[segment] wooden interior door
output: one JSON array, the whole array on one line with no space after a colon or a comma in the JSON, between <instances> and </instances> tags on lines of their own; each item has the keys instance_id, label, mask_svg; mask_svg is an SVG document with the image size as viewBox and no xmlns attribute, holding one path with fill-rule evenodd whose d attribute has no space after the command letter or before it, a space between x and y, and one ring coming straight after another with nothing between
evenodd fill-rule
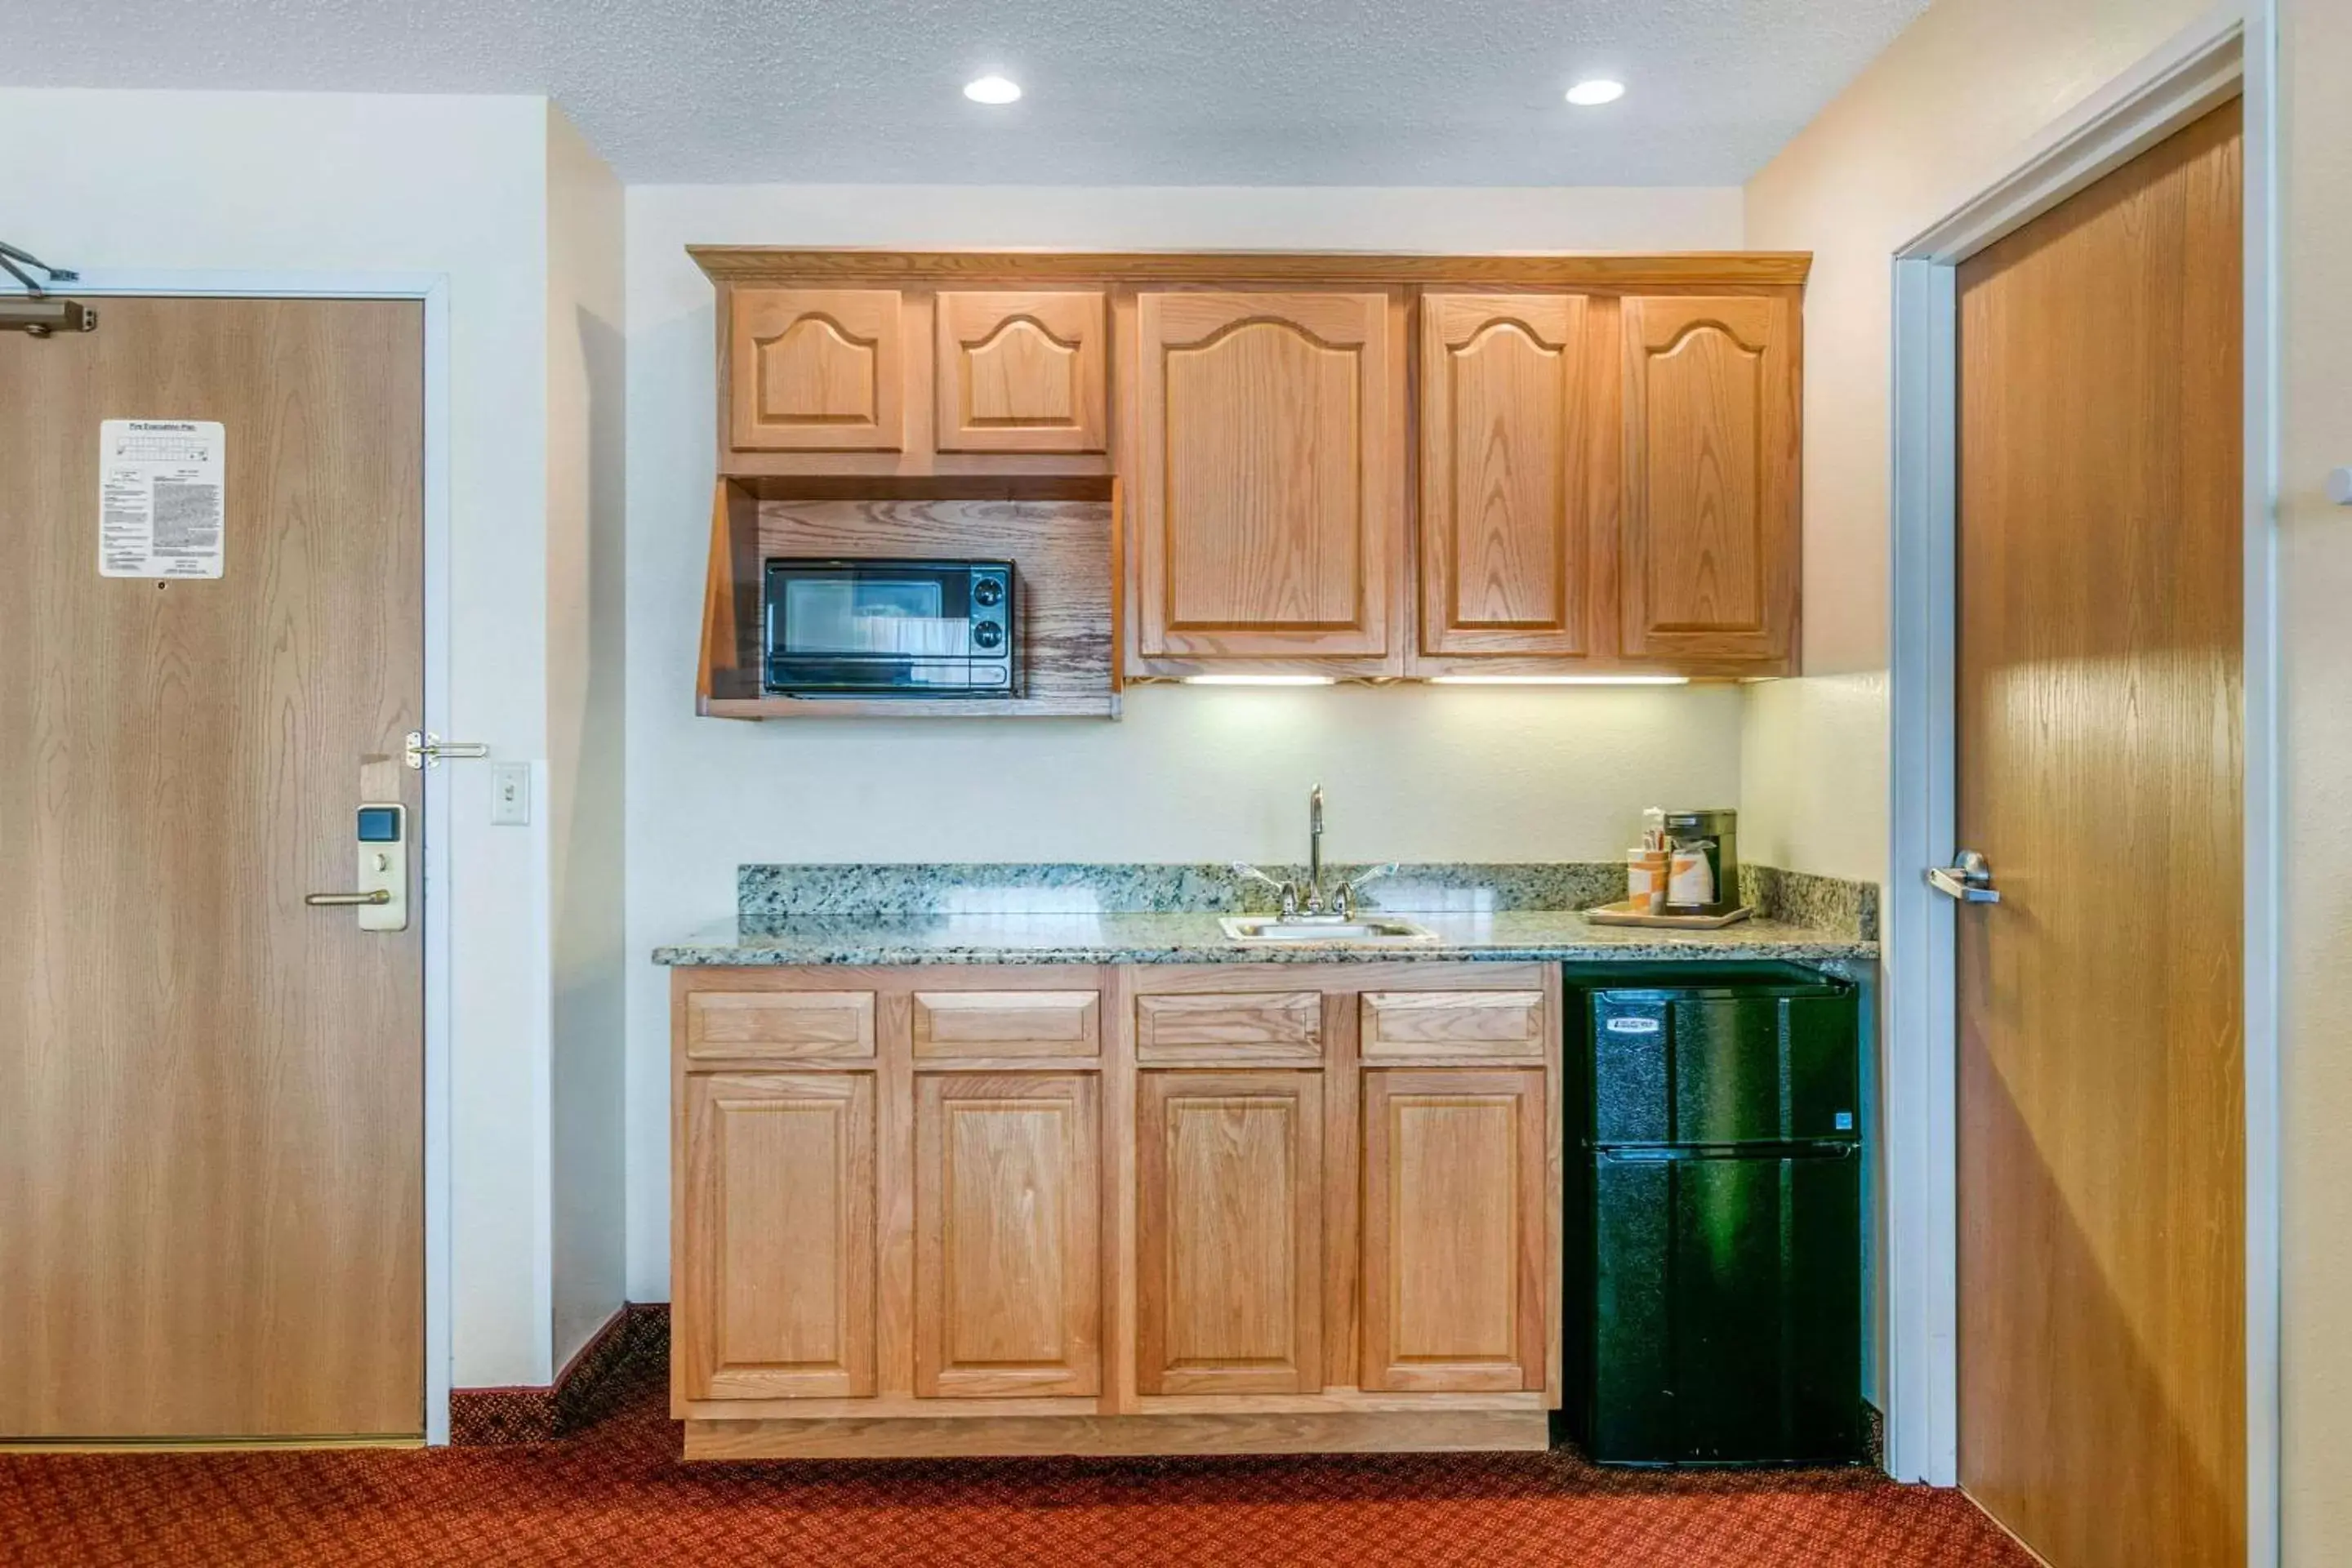
<instances>
[{"instance_id":1,"label":"wooden interior door","mask_svg":"<svg viewBox=\"0 0 2352 1568\"><path fill-rule=\"evenodd\" d=\"M1402 673L1402 637L1393 601L1403 568L1404 363L1402 298L1393 293L1147 291L1137 300L1139 418L1133 457L1139 650L1145 659L1344 660L1359 674Z\"/></svg>"},{"instance_id":2,"label":"wooden interior door","mask_svg":"<svg viewBox=\"0 0 2352 1568\"><path fill-rule=\"evenodd\" d=\"M1986 855L2001 902L1958 909L1960 1477L1969 1494L2055 1568L2205 1568L2245 1560L2242 1000L2241 150L2236 104L2222 107L1964 265L1959 273L1958 846Z\"/></svg>"},{"instance_id":3,"label":"wooden interior door","mask_svg":"<svg viewBox=\"0 0 2352 1568\"><path fill-rule=\"evenodd\" d=\"M915 1078L916 1215L915 1392L920 1396L1084 1395L1097 1393L1100 1380L1100 1167L1099 1073L920 1073Z\"/></svg>"},{"instance_id":4,"label":"wooden interior door","mask_svg":"<svg viewBox=\"0 0 2352 1568\"><path fill-rule=\"evenodd\" d=\"M697 1072L685 1075L682 1195L684 1269L674 1289L673 1354L679 1359L678 1385L688 1399L870 1396L877 1388L876 1218L877 1204L876 1083L873 1072Z\"/></svg>"},{"instance_id":5,"label":"wooden interior door","mask_svg":"<svg viewBox=\"0 0 2352 1568\"><path fill-rule=\"evenodd\" d=\"M1138 1075L1136 1156L1140 1211L1137 1228L1138 1391L1145 1394L1316 1393L1323 1384L1322 1074L1317 1070L1150 1070Z\"/></svg>"},{"instance_id":6,"label":"wooden interior door","mask_svg":"<svg viewBox=\"0 0 2352 1568\"><path fill-rule=\"evenodd\" d=\"M127 299L105 301L99 331L42 340L0 333L0 1439L415 1436L424 1418L421 791L396 754L422 716L423 322L420 304L371 301ZM222 575L214 580L100 576L100 421L114 418L215 421L226 426ZM409 807L412 921L404 931L362 931L352 910L306 908L306 893L352 889L362 789Z\"/></svg>"},{"instance_id":7,"label":"wooden interior door","mask_svg":"<svg viewBox=\"0 0 2352 1568\"><path fill-rule=\"evenodd\" d=\"M1542 1068L1375 1069L1363 1075L1362 1387L1370 1391L1498 1392L1544 1388L1547 1364L1546 1097Z\"/></svg>"},{"instance_id":8,"label":"wooden interior door","mask_svg":"<svg viewBox=\"0 0 2352 1568\"><path fill-rule=\"evenodd\" d=\"M1427 294L1421 300L1421 406L1420 619L1414 665L1448 668L1444 656L1512 656L1578 661L1596 652L1595 626L1613 624L1604 556L1609 542L1594 526L1597 387L1588 348L1589 300L1580 294Z\"/></svg>"},{"instance_id":9,"label":"wooden interior door","mask_svg":"<svg viewBox=\"0 0 2352 1568\"><path fill-rule=\"evenodd\" d=\"M1793 672L1801 573L1800 419L1801 320L1798 295L1790 292L1730 296L1628 297L1621 305L1624 353L1622 583L1623 650L1629 657L1769 673Z\"/></svg>"}]
</instances>

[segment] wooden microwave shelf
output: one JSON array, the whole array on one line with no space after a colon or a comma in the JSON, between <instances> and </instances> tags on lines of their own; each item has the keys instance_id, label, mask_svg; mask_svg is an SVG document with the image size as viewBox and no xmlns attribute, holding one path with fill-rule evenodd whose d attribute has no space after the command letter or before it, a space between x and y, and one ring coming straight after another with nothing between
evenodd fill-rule
<instances>
[{"instance_id":1,"label":"wooden microwave shelf","mask_svg":"<svg viewBox=\"0 0 2352 1568\"><path fill-rule=\"evenodd\" d=\"M803 499L789 482L720 480L714 510L697 710L705 716L742 719L1116 717L1118 710L1113 656L1114 483L1103 479L1089 486L1097 498L897 500ZM793 555L1008 558L1016 563L1021 694L1009 698L932 699L802 699L762 692L760 603L761 562Z\"/></svg>"},{"instance_id":2,"label":"wooden microwave shelf","mask_svg":"<svg viewBox=\"0 0 2352 1568\"><path fill-rule=\"evenodd\" d=\"M1795 673L1799 634L1801 294L1809 257L1774 253L1622 256L803 251L692 247L718 290L719 519L715 522L700 710L725 717L1115 715L1121 684L1207 674L1300 673L1374 681L1439 677L1667 673L1710 679ZM757 552L820 538L847 554L1013 555L1043 619L1029 628L1024 697L1013 701L826 702L769 699L756 689Z\"/></svg>"}]
</instances>

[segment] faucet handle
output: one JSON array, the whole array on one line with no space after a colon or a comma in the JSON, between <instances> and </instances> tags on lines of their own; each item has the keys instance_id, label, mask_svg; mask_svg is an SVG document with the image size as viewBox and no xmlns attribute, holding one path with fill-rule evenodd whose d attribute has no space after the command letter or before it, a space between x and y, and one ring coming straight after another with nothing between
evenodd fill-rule
<instances>
[{"instance_id":1,"label":"faucet handle","mask_svg":"<svg viewBox=\"0 0 2352 1568\"><path fill-rule=\"evenodd\" d=\"M1299 893L1295 882L1276 879L1253 865L1238 861L1229 862L1228 868L1235 875L1262 883L1275 889L1278 897L1278 912L1281 918L1287 920L1297 917L1299 905Z\"/></svg>"},{"instance_id":2,"label":"faucet handle","mask_svg":"<svg viewBox=\"0 0 2352 1568\"><path fill-rule=\"evenodd\" d=\"M1395 873L1400 867L1395 861L1371 867L1355 877L1343 880L1336 890L1334 902L1343 920L1352 920L1356 912L1356 897L1359 890L1367 884Z\"/></svg>"}]
</instances>

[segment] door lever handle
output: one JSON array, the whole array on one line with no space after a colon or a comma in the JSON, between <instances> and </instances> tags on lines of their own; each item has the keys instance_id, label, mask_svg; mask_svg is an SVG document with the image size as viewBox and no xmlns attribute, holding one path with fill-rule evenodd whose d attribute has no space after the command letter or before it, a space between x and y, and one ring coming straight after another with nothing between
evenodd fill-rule
<instances>
[{"instance_id":1,"label":"door lever handle","mask_svg":"<svg viewBox=\"0 0 2352 1568\"><path fill-rule=\"evenodd\" d=\"M341 907L383 905L393 901L393 892L386 888L367 891L335 893L311 893L305 896L305 905L316 907Z\"/></svg>"},{"instance_id":2,"label":"door lever handle","mask_svg":"<svg viewBox=\"0 0 2352 1568\"><path fill-rule=\"evenodd\" d=\"M1926 874L1927 883L1937 890L1958 901L1966 903L2000 903L2001 895L1993 885L1992 874L1986 858L1978 851L1961 851L1949 868L1929 868Z\"/></svg>"}]
</instances>

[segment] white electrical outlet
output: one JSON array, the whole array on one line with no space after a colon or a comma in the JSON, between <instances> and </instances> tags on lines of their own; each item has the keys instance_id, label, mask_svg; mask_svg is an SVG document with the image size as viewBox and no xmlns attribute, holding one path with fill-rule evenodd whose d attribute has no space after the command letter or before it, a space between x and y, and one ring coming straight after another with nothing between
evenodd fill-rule
<instances>
[{"instance_id":1,"label":"white electrical outlet","mask_svg":"<svg viewBox=\"0 0 2352 1568\"><path fill-rule=\"evenodd\" d=\"M530 822L530 765L520 762L493 763L490 770L492 798L490 822L498 826L525 826Z\"/></svg>"}]
</instances>

